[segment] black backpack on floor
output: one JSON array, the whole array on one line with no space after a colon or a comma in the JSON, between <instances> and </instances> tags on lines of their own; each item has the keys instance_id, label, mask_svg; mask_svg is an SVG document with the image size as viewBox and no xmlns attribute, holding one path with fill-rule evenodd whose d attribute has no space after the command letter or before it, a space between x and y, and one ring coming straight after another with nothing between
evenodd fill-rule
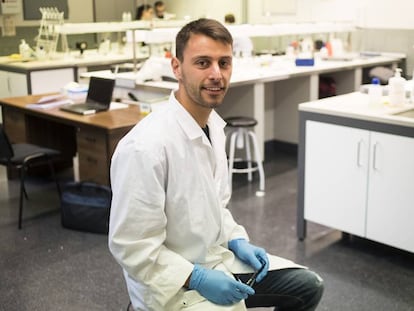
<instances>
[{"instance_id":1,"label":"black backpack on floor","mask_svg":"<svg viewBox=\"0 0 414 311\"><path fill-rule=\"evenodd\" d=\"M111 200L112 196L111 189L107 186L89 182L68 182L62 186L61 203L61 219L63 227L71 229L96 233L102 233L107 234L109 229L109 220Z\"/></svg>"}]
</instances>

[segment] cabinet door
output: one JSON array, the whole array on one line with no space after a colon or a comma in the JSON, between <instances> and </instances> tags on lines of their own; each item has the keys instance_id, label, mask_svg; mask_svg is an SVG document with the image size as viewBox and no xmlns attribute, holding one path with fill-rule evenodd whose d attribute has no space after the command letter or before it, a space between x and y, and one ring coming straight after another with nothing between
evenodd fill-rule
<instances>
[{"instance_id":1,"label":"cabinet door","mask_svg":"<svg viewBox=\"0 0 414 311\"><path fill-rule=\"evenodd\" d=\"M23 96L28 95L27 78L26 74L10 72L8 72L9 88L10 92L10 96Z\"/></svg>"},{"instance_id":2,"label":"cabinet door","mask_svg":"<svg viewBox=\"0 0 414 311\"><path fill-rule=\"evenodd\" d=\"M0 71L0 98L8 97L10 96L9 94L8 77L8 73L5 71Z\"/></svg>"},{"instance_id":3,"label":"cabinet door","mask_svg":"<svg viewBox=\"0 0 414 311\"><path fill-rule=\"evenodd\" d=\"M305 208L304 213L305 219L349 233L361 236L365 236L366 201L369 140L369 131L312 121L307 121L306 126L305 186L305 195L304 200Z\"/></svg>"},{"instance_id":4,"label":"cabinet door","mask_svg":"<svg viewBox=\"0 0 414 311\"><path fill-rule=\"evenodd\" d=\"M53 92L59 92L67 83L75 81L74 68L63 68L61 69L54 69L46 70L34 71L30 73L31 79L31 94L39 94Z\"/></svg>"},{"instance_id":5,"label":"cabinet door","mask_svg":"<svg viewBox=\"0 0 414 311\"><path fill-rule=\"evenodd\" d=\"M367 218L367 238L374 240L406 250L414 252L414 228L413 224L414 218L414 138L405 137L388 134L372 132L371 137L371 162L369 174L369 188Z\"/></svg>"},{"instance_id":6,"label":"cabinet door","mask_svg":"<svg viewBox=\"0 0 414 311\"><path fill-rule=\"evenodd\" d=\"M5 71L0 71L0 98L16 96L23 96L28 94L27 89L27 79L25 74L11 72Z\"/></svg>"}]
</instances>

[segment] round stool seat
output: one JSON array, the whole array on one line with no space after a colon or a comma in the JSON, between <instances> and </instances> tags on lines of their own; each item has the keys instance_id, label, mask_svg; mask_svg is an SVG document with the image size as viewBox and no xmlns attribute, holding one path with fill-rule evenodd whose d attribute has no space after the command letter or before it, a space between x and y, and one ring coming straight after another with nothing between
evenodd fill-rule
<instances>
[{"instance_id":1,"label":"round stool seat","mask_svg":"<svg viewBox=\"0 0 414 311\"><path fill-rule=\"evenodd\" d=\"M225 123L226 122L228 126L233 127L252 127L257 125L257 120L251 117L238 116L236 117L230 117L225 119Z\"/></svg>"}]
</instances>

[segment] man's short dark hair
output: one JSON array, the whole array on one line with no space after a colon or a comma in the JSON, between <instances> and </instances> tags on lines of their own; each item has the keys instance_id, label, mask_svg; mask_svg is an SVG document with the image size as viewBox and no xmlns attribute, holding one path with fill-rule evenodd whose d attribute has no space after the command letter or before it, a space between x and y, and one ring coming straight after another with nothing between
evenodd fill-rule
<instances>
[{"instance_id":1,"label":"man's short dark hair","mask_svg":"<svg viewBox=\"0 0 414 311\"><path fill-rule=\"evenodd\" d=\"M234 24L235 22L235 18L234 14L230 13L228 14L226 14L225 17L225 23L227 23Z\"/></svg>"},{"instance_id":2,"label":"man's short dark hair","mask_svg":"<svg viewBox=\"0 0 414 311\"><path fill-rule=\"evenodd\" d=\"M202 18L191 22L185 25L179 32L176 37L176 56L182 63L183 59L183 53L190 38L192 34L201 34L206 36L216 41L228 44L232 46L233 42L233 38L227 28L219 22L213 19Z\"/></svg>"}]
</instances>

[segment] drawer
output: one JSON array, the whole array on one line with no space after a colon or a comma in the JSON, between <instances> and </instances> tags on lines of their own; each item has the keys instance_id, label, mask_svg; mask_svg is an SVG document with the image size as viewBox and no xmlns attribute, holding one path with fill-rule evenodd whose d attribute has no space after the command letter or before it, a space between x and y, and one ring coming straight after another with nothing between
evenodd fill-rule
<instances>
[{"instance_id":1,"label":"drawer","mask_svg":"<svg viewBox=\"0 0 414 311\"><path fill-rule=\"evenodd\" d=\"M105 132L94 129L84 129L80 128L77 133L77 149L79 161L79 165L80 179L86 181L92 181L101 184L109 184L109 162L107 141Z\"/></svg>"},{"instance_id":2,"label":"drawer","mask_svg":"<svg viewBox=\"0 0 414 311\"><path fill-rule=\"evenodd\" d=\"M80 128L77 133L77 141L78 153L82 150L89 151L94 153L103 154L107 152L107 141L105 133L101 131L94 129L84 129Z\"/></svg>"},{"instance_id":3,"label":"drawer","mask_svg":"<svg viewBox=\"0 0 414 311\"><path fill-rule=\"evenodd\" d=\"M107 161L105 156L94 155L90 153L79 152L78 157L79 155L79 165L80 179L86 181L91 181L96 182L102 184L109 184L109 162Z\"/></svg>"}]
</instances>

